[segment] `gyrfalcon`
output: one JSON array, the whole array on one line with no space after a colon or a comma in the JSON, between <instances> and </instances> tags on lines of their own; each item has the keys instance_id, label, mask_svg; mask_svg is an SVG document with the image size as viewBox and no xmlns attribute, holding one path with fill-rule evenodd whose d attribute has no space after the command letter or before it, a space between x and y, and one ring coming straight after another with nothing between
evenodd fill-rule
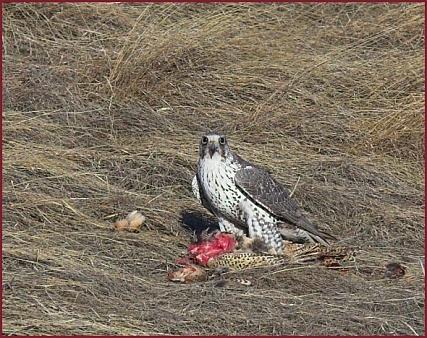
<instances>
[{"instance_id":1,"label":"gyrfalcon","mask_svg":"<svg viewBox=\"0 0 427 338\"><path fill-rule=\"evenodd\" d=\"M202 137L199 146L199 157L196 174L192 182L193 192L202 204L219 219L220 231L233 233L239 236L247 235L252 239L259 238L264 242L270 253L281 254L283 249L283 239L298 243L315 242L328 245L328 240L335 239L335 237L321 230L304 216L301 209L291 197L289 191L277 181L265 170L243 159L231 151L224 135L210 133Z\"/></svg>"}]
</instances>

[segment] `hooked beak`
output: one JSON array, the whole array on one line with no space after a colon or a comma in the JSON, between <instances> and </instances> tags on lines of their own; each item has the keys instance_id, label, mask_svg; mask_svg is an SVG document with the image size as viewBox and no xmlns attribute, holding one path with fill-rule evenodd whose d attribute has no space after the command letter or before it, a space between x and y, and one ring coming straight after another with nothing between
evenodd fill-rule
<instances>
[{"instance_id":1,"label":"hooked beak","mask_svg":"<svg viewBox=\"0 0 427 338\"><path fill-rule=\"evenodd\" d=\"M216 151L217 151L217 147L216 144L212 143L213 144L210 144L208 148L210 157L212 158Z\"/></svg>"}]
</instances>

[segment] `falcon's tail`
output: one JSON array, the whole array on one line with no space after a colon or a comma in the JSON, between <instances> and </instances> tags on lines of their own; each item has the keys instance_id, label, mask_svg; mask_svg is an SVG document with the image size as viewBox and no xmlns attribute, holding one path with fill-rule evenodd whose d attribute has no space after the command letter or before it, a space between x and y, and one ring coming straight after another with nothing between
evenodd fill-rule
<instances>
[{"instance_id":1,"label":"falcon's tail","mask_svg":"<svg viewBox=\"0 0 427 338\"><path fill-rule=\"evenodd\" d=\"M307 232L306 233L309 238L310 243L311 242L318 243L323 245L328 246L330 245L330 241L334 241L338 239L337 238L330 234L326 232L318 230L319 234L314 234Z\"/></svg>"},{"instance_id":2,"label":"falcon's tail","mask_svg":"<svg viewBox=\"0 0 427 338\"><path fill-rule=\"evenodd\" d=\"M316 229L316 233L311 232L301 229L302 228L291 229L283 227L280 227L279 230L283 238L287 240L291 241L295 243L304 243L309 242L314 243L318 243L326 246L330 246L330 241L336 240L337 238L330 234L326 232Z\"/></svg>"}]
</instances>

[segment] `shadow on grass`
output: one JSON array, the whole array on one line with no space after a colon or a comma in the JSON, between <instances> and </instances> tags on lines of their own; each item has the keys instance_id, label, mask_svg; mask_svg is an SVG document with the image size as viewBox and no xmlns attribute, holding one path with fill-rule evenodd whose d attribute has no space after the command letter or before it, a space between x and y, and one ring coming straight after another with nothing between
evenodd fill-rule
<instances>
[{"instance_id":1,"label":"shadow on grass","mask_svg":"<svg viewBox=\"0 0 427 338\"><path fill-rule=\"evenodd\" d=\"M194 233L196 238L200 238L200 236L204 231L209 233L219 229L217 221L213 218L208 216L208 215L195 210L185 210L181 212L181 220L185 228Z\"/></svg>"}]
</instances>

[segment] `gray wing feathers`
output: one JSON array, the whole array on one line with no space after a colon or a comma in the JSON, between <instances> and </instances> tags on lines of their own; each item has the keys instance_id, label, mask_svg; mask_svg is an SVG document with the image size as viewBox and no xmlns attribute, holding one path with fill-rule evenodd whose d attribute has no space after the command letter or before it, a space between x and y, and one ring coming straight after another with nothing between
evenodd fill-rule
<instances>
[{"instance_id":1,"label":"gray wing feathers","mask_svg":"<svg viewBox=\"0 0 427 338\"><path fill-rule=\"evenodd\" d=\"M295 201L290 196L289 191L278 182L267 172L263 169L251 166L246 166L237 172L235 178L235 182L239 189L255 203L263 207L280 219L288 222L308 232L316 242L326 242L327 239L336 239L331 235L321 231L302 214L301 209Z\"/></svg>"}]
</instances>

